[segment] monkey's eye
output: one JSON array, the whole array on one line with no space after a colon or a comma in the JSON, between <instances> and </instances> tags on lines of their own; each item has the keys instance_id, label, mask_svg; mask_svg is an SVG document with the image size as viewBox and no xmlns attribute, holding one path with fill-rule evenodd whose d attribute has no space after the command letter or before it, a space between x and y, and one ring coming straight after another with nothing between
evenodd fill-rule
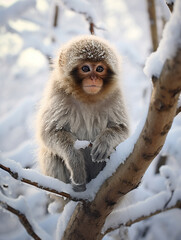
<instances>
[{"instance_id":1,"label":"monkey's eye","mask_svg":"<svg viewBox=\"0 0 181 240\"><path fill-rule=\"evenodd\" d=\"M85 72L89 72L90 70L89 66L86 65L82 67L82 71Z\"/></svg>"},{"instance_id":2,"label":"monkey's eye","mask_svg":"<svg viewBox=\"0 0 181 240\"><path fill-rule=\"evenodd\" d=\"M96 69L97 72L103 72L104 70L105 69L101 66L98 66Z\"/></svg>"}]
</instances>

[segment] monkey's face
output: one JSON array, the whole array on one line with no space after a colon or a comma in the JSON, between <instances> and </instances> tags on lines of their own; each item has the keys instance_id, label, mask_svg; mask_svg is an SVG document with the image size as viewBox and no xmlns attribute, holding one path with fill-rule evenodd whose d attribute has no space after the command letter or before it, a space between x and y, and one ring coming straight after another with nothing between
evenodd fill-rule
<instances>
[{"instance_id":1,"label":"monkey's face","mask_svg":"<svg viewBox=\"0 0 181 240\"><path fill-rule=\"evenodd\" d=\"M83 89L85 93L93 95L99 93L103 86L103 81L107 74L107 67L104 63L100 62L95 63L93 62L84 62L78 66L78 73L79 77L82 81L82 89Z\"/></svg>"},{"instance_id":2,"label":"monkey's face","mask_svg":"<svg viewBox=\"0 0 181 240\"><path fill-rule=\"evenodd\" d=\"M103 61L93 61L86 60L79 62L70 72L69 77L70 75L68 88L66 88L66 92L71 94L75 96L85 102L89 102L91 103L100 100L109 93L111 92L111 89L115 89L116 79L114 78L115 74L114 73L108 65Z\"/></svg>"}]
</instances>

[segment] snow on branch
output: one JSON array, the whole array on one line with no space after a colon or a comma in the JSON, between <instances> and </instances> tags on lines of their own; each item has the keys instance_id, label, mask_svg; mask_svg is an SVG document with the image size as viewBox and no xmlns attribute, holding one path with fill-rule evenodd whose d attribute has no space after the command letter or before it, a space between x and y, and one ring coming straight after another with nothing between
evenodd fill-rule
<instances>
[{"instance_id":1,"label":"snow on branch","mask_svg":"<svg viewBox=\"0 0 181 240\"><path fill-rule=\"evenodd\" d=\"M181 208L181 186L180 188L181 177L178 172L174 170L168 166L162 166L160 169L160 174L165 180L167 186L167 190L161 192L150 197L143 201L138 202L127 207L112 212L108 217L102 230L104 235L111 231L117 229L121 226L130 226L135 223L160 213L166 211L176 208Z\"/></svg>"},{"instance_id":2,"label":"snow on branch","mask_svg":"<svg viewBox=\"0 0 181 240\"><path fill-rule=\"evenodd\" d=\"M72 200L77 201L79 200L75 192L74 194L70 184L66 184L58 180L51 177L45 176L34 170L30 169L23 169L20 164L8 159L4 160L5 159L1 159L0 162L0 168L7 172L14 178L23 182L41 189L60 196L65 197ZM76 195L75 197L71 197L71 195L65 192L69 192L72 194Z\"/></svg>"},{"instance_id":3,"label":"snow on branch","mask_svg":"<svg viewBox=\"0 0 181 240\"><path fill-rule=\"evenodd\" d=\"M86 0L79 0L79 4L78 5L76 0L62 0L62 1L64 4L66 6L71 10L82 15L84 15L89 24L89 29L91 34L94 34L94 28L100 28L96 26L97 18L95 11L94 11L92 6L91 3Z\"/></svg>"},{"instance_id":4,"label":"snow on branch","mask_svg":"<svg viewBox=\"0 0 181 240\"><path fill-rule=\"evenodd\" d=\"M167 59L171 59L175 56L178 49L181 48L181 1L176 1L176 2L174 6L174 11L169 21L166 25L163 32L163 36L158 48L156 52L152 53L150 56L147 60L144 70L145 74L150 78L155 77L159 78L160 75L164 64Z\"/></svg>"},{"instance_id":5,"label":"snow on branch","mask_svg":"<svg viewBox=\"0 0 181 240\"><path fill-rule=\"evenodd\" d=\"M39 226L35 221L31 215L31 213L25 200L23 196L21 196L16 199L11 199L7 197L0 192L0 206L17 216L29 235L34 239L37 240L45 239L47 240L51 240L52 238L42 229Z\"/></svg>"},{"instance_id":6,"label":"snow on branch","mask_svg":"<svg viewBox=\"0 0 181 240\"><path fill-rule=\"evenodd\" d=\"M87 190L83 192L74 192L72 188L71 184L67 184L55 178L47 176L44 175L35 170L31 169L25 169L18 163L12 160L8 159L0 158L0 169L2 169L7 172L15 179L27 184L31 185L35 187L46 191L50 193L55 194L61 197L65 197L73 201L89 201L93 200L102 183L108 176L108 172L107 172L110 166L110 164L109 163L107 168L106 166L107 171L105 172L102 171L102 174L99 174L97 177L87 184ZM75 144L75 148L79 149L80 147L83 148L89 144L89 142L85 141L79 141L77 140Z\"/></svg>"},{"instance_id":7,"label":"snow on branch","mask_svg":"<svg viewBox=\"0 0 181 240\"><path fill-rule=\"evenodd\" d=\"M135 223L146 219L150 217L158 214L175 208L180 208L181 210L181 190L179 190L179 195L177 191L177 196L180 195L176 202L171 201L173 197L170 200L170 193L167 191L163 191L158 194L143 201L141 201L135 204L117 211L112 212L107 219L104 226L102 230L102 232L104 235L123 226L130 226ZM168 206L168 202L170 203Z\"/></svg>"},{"instance_id":8,"label":"snow on branch","mask_svg":"<svg viewBox=\"0 0 181 240\"><path fill-rule=\"evenodd\" d=\"M22 0L18 1L17 1L9 7L7 8L3 8L3 6L0 10L0 25L4 25L9 21L7 20L19 18L19 16L23 14L28 10L31 8L35 8L36 4L36 0L31 0L27 1Z\"/></svg>"}]
</instances>

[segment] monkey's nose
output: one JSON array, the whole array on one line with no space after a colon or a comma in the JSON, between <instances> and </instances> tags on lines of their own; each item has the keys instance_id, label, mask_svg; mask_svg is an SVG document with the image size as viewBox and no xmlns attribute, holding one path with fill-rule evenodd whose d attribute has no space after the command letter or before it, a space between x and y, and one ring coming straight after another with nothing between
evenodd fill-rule
<instances>
[{"instance_id":1,"label":"monkey's nose","mask_svg":"<svg viewBox=\"0 0 181 240\"><path fill-rule=\"evenodd\" d=\"M92 81L95 81L97 79L96 75L91 75L90 77Z\"/></svg>"}]
</instances>

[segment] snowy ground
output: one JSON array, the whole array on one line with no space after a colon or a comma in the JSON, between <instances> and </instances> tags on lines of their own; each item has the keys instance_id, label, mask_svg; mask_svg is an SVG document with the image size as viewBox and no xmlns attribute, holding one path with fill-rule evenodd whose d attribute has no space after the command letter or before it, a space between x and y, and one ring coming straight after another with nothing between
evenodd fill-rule
<instances>
[{"instance_id":1,"label":"snowy ground","mask_svg":"<svg viewBox=\"0 0 181 240\"><path fill-rule=\"evenodd\" d=\"M48 56L54 57L57 48L63 43L75 36L82 34L89 34L87 22L82 15L74 13L61 4L58 28L52 29L54 9L54 1L46 0L14 0L10 1L0 0L0 7L0 89L0 150L3 157L15 160L20 163L22 167L38 169L36 161L36 149L34 123L37 105L49 76L50 68ZM123 59L123 66L122 73L126 99L129 106L130 117L133 133L147 110L152 86L150 80L143 72L145 62L151 51L151 44L148 17L146 7L146 1L142 0L129 1L123 0L116 1L106 0L99 2L94 0L90 2L92 11L98 26L105 28L105 30L96 30L96 34L107 39L116 46ZM55 236L57 221L59 227L64 220L64 214L58 222L59 214L49 214L46 210L47 201L45 192L26 186L14 180L6 173L0 170L1 191L7 196L15 198L21 195L25 196L26 201L30 208L32 216L37 220L39 225L48 232L51 236ZM181 215L179 210L175 209L158 215L140 223L134 224L129 230L130 240L181 240ZM143 200L167 189L163 174L155 174L155 170L158 156L146 173L141 186L127 197L123 209L136 201ZM173 171L175 182L179 182L181 162L181 115L178 115L175 119L161 154L168 155L167 163ZM0 209L0 240L25 240L30 238L15 216ZM157 0L158 17L160 30L162 17L169 18L169 12L163 5L162 0ZM132 210L128 208L125 215L131 216ZM112 236L106 236L104 240L112 240ZM51 42L53 37L55 41Z\"/></svg>"}]
</instances>

